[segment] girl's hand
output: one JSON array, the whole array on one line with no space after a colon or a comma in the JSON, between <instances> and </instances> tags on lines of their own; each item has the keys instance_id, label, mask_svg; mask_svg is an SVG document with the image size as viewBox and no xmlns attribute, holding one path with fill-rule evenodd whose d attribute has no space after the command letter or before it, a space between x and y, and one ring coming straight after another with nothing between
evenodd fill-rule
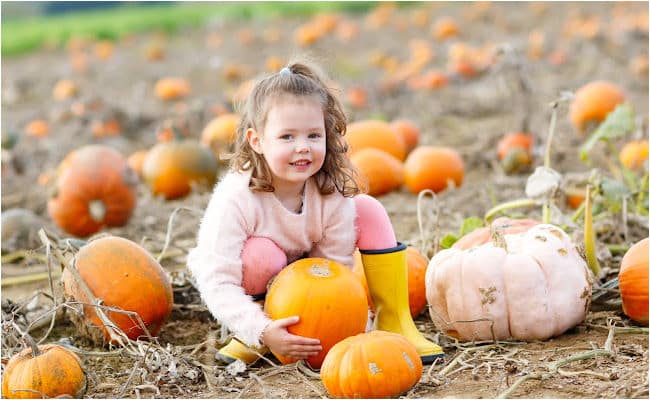
<instances>
[{"instance_id":1,"label":"girl's hand","mask_svg":"<svg viewBox=\"0 0 650 400\"><path fill-rule=\"evenodd\" d=\"M287 331L287 327L296 323L300 320L298 316L293 316L287 318L276 320L267 325L262 335L262 341L267 346L275 353L284 356L300 359L304 359L308 357L317 355L322 349L319 339L307 338L291 334Z\"/></svg>"}]
</instances>

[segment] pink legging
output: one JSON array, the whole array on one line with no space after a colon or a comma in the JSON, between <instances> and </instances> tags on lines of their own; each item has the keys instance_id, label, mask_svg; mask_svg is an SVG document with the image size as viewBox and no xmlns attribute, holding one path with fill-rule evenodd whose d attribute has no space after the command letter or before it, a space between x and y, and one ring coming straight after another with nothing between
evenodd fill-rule
<instances>
[{"instance_id":1,"label":"pink legging","mask_svg":"<svg viewBox=\"0 0 650 400\"><path fill-rule=\"evenodd\" d=\"M246 241L242 252L243 274L242 285L245 289L247 294L253 295L265 293L268 281L287 265L287 259L285 253L270 239L263 237L251 237ZM395 247L397 243L391 222L385 209L381 203L372 196L361 194L354 197L356 212L355 226L357 231L357 248L364 250L380 250Z\"/></svg>"}]
</instances>

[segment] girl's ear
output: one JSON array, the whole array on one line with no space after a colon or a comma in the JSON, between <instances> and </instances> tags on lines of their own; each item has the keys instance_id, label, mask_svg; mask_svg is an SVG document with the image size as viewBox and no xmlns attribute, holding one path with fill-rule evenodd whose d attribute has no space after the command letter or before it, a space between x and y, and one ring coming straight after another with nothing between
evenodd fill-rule
<instances>
[{"instance_id":1,"label":"girl's ear","mask_svg":"<svg viewBox=\"0 0 650 400\"><path fill-rule=\"evenodd\" d=\"M249 144L254 151L259 154L262 154L261 143L261 138L259 134L255 129L251 128L249 128L246 132L246 136Z\"/></svg>"}]
</instances>

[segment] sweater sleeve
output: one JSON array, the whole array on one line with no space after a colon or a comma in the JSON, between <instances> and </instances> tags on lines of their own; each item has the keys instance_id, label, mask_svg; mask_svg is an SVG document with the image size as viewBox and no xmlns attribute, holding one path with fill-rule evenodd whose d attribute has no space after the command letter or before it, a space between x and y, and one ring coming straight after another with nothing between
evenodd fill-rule
<instances>
[{"instance_id":1,"label":"sweater sleeve","mask_svg":"<svg viewBox=\"0 0 650 400\"><path fill-rule=\"evenodd\" d=\"M235 176L226 176L214 190L201 222L197 239L197 246L190 251L187 258L187 265L195 279L198 290L212 315L242 341L251 346L261 346L261 334L266 325L271 321L266 315L259 304L254 302L251 296L246 294L242 285L242 267L241 254L245 240L249 237L245 211L248 202L241 200L241 186Z\"/></svg>"},{"instance_id":2,"label":"sweater sleeve","mask_svg":"<svg viewBox=\"0 0 650 400\"><path fill-rule=\"evenodd\" d=\"M323 206L323 235L321 240L313 246L309 256L326 258L330 259L352 268L354 264L354 259L353 255L356 245L356 230L354 222L356 217L356 213L354 202L351 198L346 198L336 193L325 199Z\"/></svg>"}]
</instances>

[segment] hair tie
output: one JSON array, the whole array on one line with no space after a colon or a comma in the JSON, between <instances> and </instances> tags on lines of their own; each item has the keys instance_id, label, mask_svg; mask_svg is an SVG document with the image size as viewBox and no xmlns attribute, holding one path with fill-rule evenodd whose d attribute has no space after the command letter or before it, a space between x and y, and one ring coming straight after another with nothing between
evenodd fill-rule
<instances>
[{"instance_id":1,"label":"hair tie","mask_svg":"<svg viewBox=\"0 0 650 400\"><path fill-rule=\"evenodd\" d=\"M280 71L280 74L283 75L287 75L291 74L291 70L287 67L283 67Z\"/></svg>"}]
</instances>

